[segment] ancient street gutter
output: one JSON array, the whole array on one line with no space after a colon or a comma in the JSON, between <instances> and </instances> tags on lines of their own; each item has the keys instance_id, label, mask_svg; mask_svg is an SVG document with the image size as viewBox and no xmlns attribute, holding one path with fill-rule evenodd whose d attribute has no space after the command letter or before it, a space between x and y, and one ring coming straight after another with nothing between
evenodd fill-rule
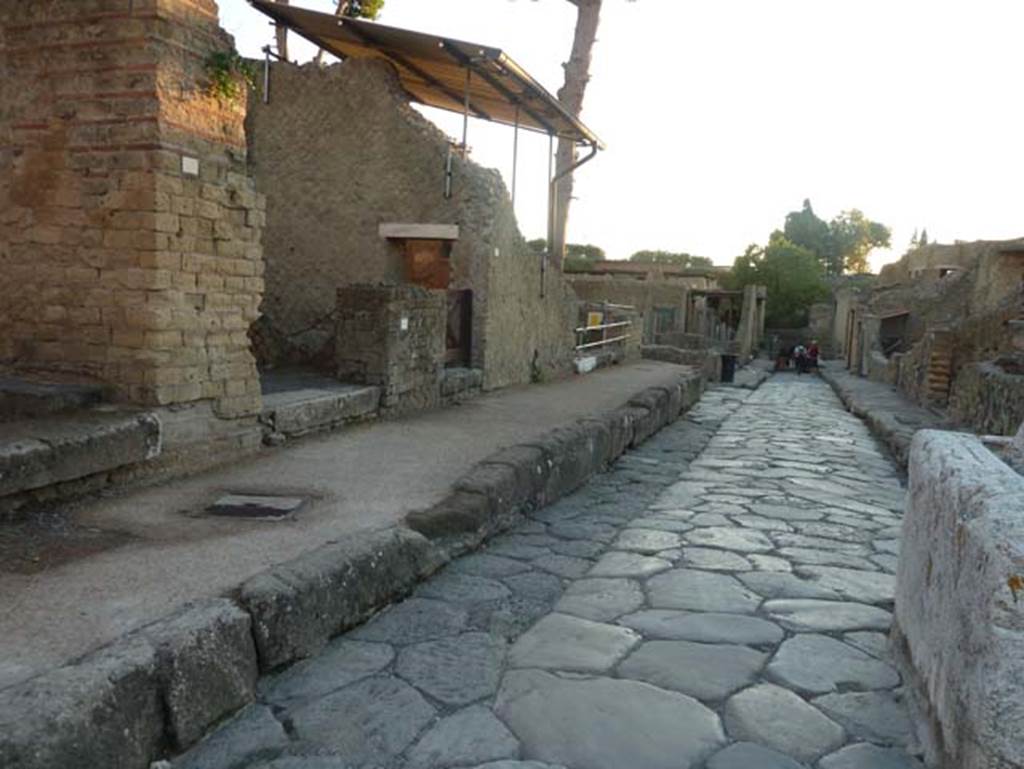
<instances>
[{"instance_id":1,"label":"ancient street gutter","mask_svg":"<svg viewBox=\"0 0 1024 769\"><path fill-rule=\"evenodd\" d=\"M331 638L359 624L404 595L458 554L474 548L514 523L524 512L548 505L578 488L624 453L675 420L698 401L706 385L701 374L691 370L671 386L647 388L616 410L589 417L488 457L457 482L449 496L430 509L407 515L406 525L350 536L275 566L243 583L232 595L196 603L65 666L0 691L0 765L7 769L49 769L67 766L116 766L122 769L147 769L152 761L183 751L231 714L254 701L257 677L319 652Z\"/></svg>"}]
</instances>

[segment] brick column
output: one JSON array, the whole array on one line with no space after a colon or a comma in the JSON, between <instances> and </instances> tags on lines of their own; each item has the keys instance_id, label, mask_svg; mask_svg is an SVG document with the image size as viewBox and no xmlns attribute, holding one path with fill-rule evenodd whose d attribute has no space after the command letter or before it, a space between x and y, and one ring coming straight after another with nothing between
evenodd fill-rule
<instances>
[{"instance_id":1,"label":"brick column","mask_svg":"<svg viewBox=\"0 0 1024 769\"><path fill-rule=\"evenodd\" d=\"M244 100L226 104L207 94L204 63L211 51L227 48L231 41L218 27L216 4L210 0L0 0L0 267L6 279L0 282L0 363L26 369L60 371L107 384L122 400L150 406L212 399L219 415L232 418L259 410L259 384L246 333L262 298L262 203L245 171Z\"/></svg>"}]
</instances>

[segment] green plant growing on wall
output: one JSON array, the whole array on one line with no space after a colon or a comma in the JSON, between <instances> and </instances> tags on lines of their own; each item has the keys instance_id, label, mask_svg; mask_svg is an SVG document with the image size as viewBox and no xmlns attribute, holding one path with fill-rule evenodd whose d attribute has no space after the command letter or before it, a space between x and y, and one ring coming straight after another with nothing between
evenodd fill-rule
<instances>
[{"instance_id":1,"label":"green plant growing on wall","mask_svg":"<svg viewBox=\"0 0 1024 769\"><path fill-rule=\"evenodd\" d=\"M234 101L244 96L247 88L257 88L257 73L255 65L232 50L211 53L207 58L204 65L207 78L209 94L223 101Z\"/></svg>"}]
</instances>

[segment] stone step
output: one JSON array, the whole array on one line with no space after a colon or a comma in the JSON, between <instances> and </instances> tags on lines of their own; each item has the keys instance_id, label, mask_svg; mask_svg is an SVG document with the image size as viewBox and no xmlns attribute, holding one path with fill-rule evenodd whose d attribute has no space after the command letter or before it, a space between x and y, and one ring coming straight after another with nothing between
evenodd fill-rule
<instances>
[{"instance_id":1,"label":"stone step","mask_svg":"<svg viewBox=\"0 0 1024 769\"><path fill-rule=\"evenodd\" d=\"M312 386L264 393L263 398L263 408L261 419L271 443L275 437L291 438L307 434L336 428L348 423L365 420L376 416L379 410L381 391L380 387L351 385L338 382L325 382Z\"/></svg>"},{"instance_id":2,"label":"stone step","mask_svg":"<svg viewBox=\"0 0 1024 769\"><path fill-rule=\"evenodd\" d=\"M159 419L151 413L112 411L94 409L69 414L0 424L0 498L78 479L155 458L161 452L161 425Z\"/></svg>"},{"instance_id":3,"label":"stone step","mask_svg":"<svg viewBox=\"0 0 1024 769\"><path fill-rule=\"evenodd\" d=\"M51 382L38 382L15 377L2 376L0 380L0 422L9 422L69 412L92 406L104 401L104 390L101 386Z\"/></svg>"}]
</instances>

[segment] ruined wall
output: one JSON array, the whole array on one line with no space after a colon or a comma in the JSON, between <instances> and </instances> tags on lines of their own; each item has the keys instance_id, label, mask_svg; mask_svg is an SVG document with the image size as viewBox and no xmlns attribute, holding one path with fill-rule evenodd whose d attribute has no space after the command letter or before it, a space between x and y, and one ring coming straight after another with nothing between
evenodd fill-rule
<instances>
[{"instance_id":1,"label":"ruined wall","mask_svg":"<svg viewBox=\"0 0 1024 769\"><path fill-rule=\"evenodd\" d=\"M427 290L416 286L378 286L356 285L338 289L337 335L340 342L336 364L339 378L353 382L381 387L381 408L388 412L397 413L434 407L441 402L441 373L443 368L446 312L446 297L443 292Z\"/></svg>"},{"instance_id":2,"label":"ruined wall","mask_svg":"<svg viewBox=\"0 0 1024 769\"><path fill-rule=\"evenodd\" d=\"M967 365L960 369L953 384L949 406L951 416L959 423L970 427L975 433L997 435L1014 435L1024 420L1024 370L996 362L981 362Z\"/></svg>"},{"instance_id":3,"label":"ruined wall","mask_svg":"<svg viewBox=\"0 0 1024 769\"><path fill-rule=\"evenodd\" d=\"M269 197L266 229L267 289L263 307L268 331L289 349L282 355L308 361L333 360L335 290L354 283L399 282L404 279L401 252L377 234L381 222L452 223L460 226L460 238L452 248L452 288L473 290L472 364L484 369L486 389L530 380L535 350L539 368L550 373L568 371L572 341L572 308L565 308L567 290L560 276L548 272L544 298L540 297L540 264L518 232L508 195L498 173L455 157L452 198L443 198L444 170L448 138L410 107L391 70L381 63L354 60L324 68L276 64L272 69L269 105L251 101L247 125L252 166L259 186Z\"/></svg>"},{"instance_id":4,"label":"ruined wall","mask_svg":"<svg viewBox=\"0 0 1024 769\"><path fill-rule=\"evenodd\" d=\"M244 172L243 105L222 103L206 93L204 62L211 51L227 48L231 42L218 27L216 3L209 0L54 0L46 3L0 0L0 268L0 363L22 370L53 371L108 384L120 398L142 404L175 404L211 399L222 417L253 413L259 406L258 383L246 331L255 318L261 291L260 202ZM183 155L198 160L198 175L183 173Z\"/></svg>"},{"instance_id":5,"label":"ruined wall","mask_svg":"<svg viewBox=\"0 0 1024 769\"><path fill-rule=\"evenodd\" d=\"M663 282L657 283L630 277L569 273L566 277L578 297L582 300L592 302L608 302L636 307L642 318L644 343L651 344L655 342L654 308L659 307L677 308L677 328L670 330L685 331L688 286Z\"/></svg>"}]
</instances>

